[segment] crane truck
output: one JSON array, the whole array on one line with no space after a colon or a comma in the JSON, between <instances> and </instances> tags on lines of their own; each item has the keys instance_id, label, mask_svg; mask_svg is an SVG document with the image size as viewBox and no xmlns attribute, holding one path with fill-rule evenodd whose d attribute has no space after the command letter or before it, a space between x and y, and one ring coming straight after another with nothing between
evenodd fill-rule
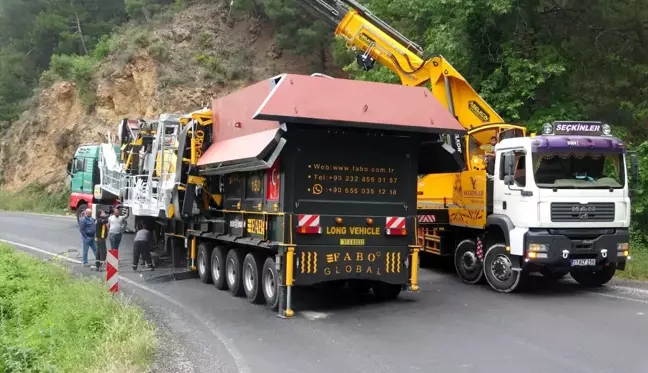
<instances>
[{"instance_id":1,"label":"crane truck","mask_svg":"<svg viewBox=\"0 0 648 373\"><path fill-rule=\"evenodd\" d=\"M421 148L436 148L440 156L448 157L447 145L443 141L441 133L462 133L466 131L425 88L302 75L282 74L213 100L210 107L185 115L162 114L155 121L141 121L136 136L123 137L119 146L127 151L126 162L105 162L102 173L114 176L102 178L101 189L119 197L137 223L148 226L164 238L164 245L173 266L195 274L204 282L256 303L265 303L281 317L294 316L293 287L343 281L356 291L371 291L381 300L393 299L403 290L418 291L418 257L420 247L417 242L416 199L417 174L424 172L418 162ZM113 144L102 144L105 159L116 159Z\"/></svg>"},{"instance_id":2,"label":"crane truck","mask_svg":"<svg viewBox=\"0 0 648 373\"><path fill-rule=\"evenodd\" d=\"M494 291L507 292L519 289L528 273L538 271L547 277L558 278L571 272L574 279L586 285L601 285L610 280L616 269L624 269L628 251L628 229L630 221L629 179L626 170L626 152L622 142L610 135L610 127L601 123L582 123L560 122L545 125L542 136L528 138L525 127L506 123L443 56L433 54L425 56L422 48L401 34L354 0L297 0L298 4L335 27L335 35L342 38L349 49L358 50L357 64L369 71L377 61L395 73L405 86L429 85L432 93L467 130L466 135L454 134L446 138L458 162L449 162L447 166L437 165L435 174L420 174L418 186L419 243L427 254L453 256L456 273L468 284L481 283L485 278ZM507 173L513 159L515 169L530 170L522 185L510 184L512 175ZM440 161L428 152L421 152L421 164ZM636 157L630 157L636 181ZM489 142L499 143L493 150ZM583 176L589 182L579 183Z\"/></svg>"}]
</instances>

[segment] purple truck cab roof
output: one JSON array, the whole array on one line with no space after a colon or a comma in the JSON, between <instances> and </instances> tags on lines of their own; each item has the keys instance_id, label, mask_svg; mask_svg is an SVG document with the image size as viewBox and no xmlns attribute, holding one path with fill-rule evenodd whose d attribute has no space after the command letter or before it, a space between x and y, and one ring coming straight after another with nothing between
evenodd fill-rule
<instances>
[{"instance_id":1,"label":"purple truck cab roof","mask_svg":"<svg viewBox=\"0 0 648 373\"><path fill-rule=\"evenodd\" d=\"M603 136L580 136L558 135L550 135L546 136L537 136L531 140L532 152L579 152L602 153L626 153L625 144L619 139L615 137Z\"/></svg>"}]
</instances>

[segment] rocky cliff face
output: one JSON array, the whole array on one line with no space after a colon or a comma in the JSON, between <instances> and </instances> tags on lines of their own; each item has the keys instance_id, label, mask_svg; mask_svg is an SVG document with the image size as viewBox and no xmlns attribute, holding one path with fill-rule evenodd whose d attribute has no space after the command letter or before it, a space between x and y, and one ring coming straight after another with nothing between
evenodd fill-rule
<instances>
[{"instance_id":1,"label":"rocky cliff face","mask_svg":"<svg viewBox=\"0 0 648 373\"><path fill-rule=\"evenodd\" d=\"M267 78L282 72L311 73L311 62L303 58L290 55L279 50L274 43L272 30L255 19L237 20L231 28L224 21L224 15L216 6L202 5L187 9L172 18L141 30L132 27L129 34L125 32L117 48L101 63L94 79L96 90L95 105L89 110L84 106L74 83L62 81L40 91L38 107L25 113L0 139L0 166L2 186L6 191L15 191L33 183L47 184L50 190L60 189L67 182L66 163L80 143L103 142L109 130L114 134L119 120L126 117L134 118L151 117L164 113L184 113L195 110L209 103L212 96L225 94L251 82ZM136 47L126 48L134 43Z\"/></svg>"}]
</instances>

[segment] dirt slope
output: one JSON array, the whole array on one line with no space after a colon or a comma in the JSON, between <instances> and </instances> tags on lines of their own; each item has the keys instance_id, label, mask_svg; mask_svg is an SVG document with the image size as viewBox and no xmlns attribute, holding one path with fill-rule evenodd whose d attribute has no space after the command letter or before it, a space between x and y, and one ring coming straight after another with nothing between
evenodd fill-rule
<instances>
[{"instance_id":1,"label":"dirt slope","mask_svg":"<svg viewBox=\"0 0 648 373\"><path fill-rule=\"evenodd\" d=\"M174 15L167 15L146 26L128 26L123 28L115 39L111 54L101 63L94 79L97 87L94 107L89 110L85 108L73 82L57 82L51 87L40 91L38 107L25 113L0 140L0 168L4 190L15 191L35 182L49 185L50 190L62 188L67 181L65 169L67 161L80 143L102 142L109 130L114 133L119 119L126 117L152 117L164 112L183 113L197 109L209 103L211 96L225 94L247 84L284 72L309 74L314 72L311 61L280 50L275 44L272 28L260 21L253 19L243 19L227 22L227 12L214 5L203 4L192 7Z\"/></svg>"}]
</instances>

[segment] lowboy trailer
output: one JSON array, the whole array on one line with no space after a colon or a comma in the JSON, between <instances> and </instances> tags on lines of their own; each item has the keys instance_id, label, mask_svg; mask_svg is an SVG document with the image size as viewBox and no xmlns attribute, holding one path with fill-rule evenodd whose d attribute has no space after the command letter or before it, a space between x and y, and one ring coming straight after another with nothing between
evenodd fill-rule
<instances>
[{"instance_id":1,"label":"lowboy trailer","mask_svg":"<svg viewBox=\"0 0 648 373\"><path fill-rule=\"evenodd\" d=\"M236 296L244 295L253 303L265 303L282 317L294 316L292 288L330 282L347 282L350 288L362 292L371 290L382 300L394 299L403 289L418 291L417 201L417 174L434 172L435 162L418 162L421 151L438 158L440 164L456 161L449 146L443 143L442 133L464 134L464 128L425 88L301 75L283 74L214 100L210 108L182 116L161 115L146 150L151 163L136 172L124 172L119 192L136 221L155 227L156 235L165 236L165 247L175 267L197 272L200 279Z\"/></svg>"}]
</instances>

